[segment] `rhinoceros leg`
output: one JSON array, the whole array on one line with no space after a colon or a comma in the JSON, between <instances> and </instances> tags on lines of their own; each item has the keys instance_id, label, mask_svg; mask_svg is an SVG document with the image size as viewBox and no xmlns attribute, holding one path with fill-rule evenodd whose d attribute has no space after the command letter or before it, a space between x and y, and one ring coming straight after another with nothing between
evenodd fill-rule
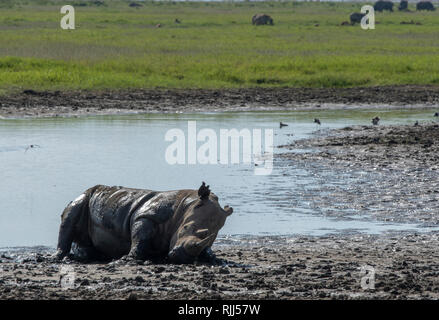
<instances>
[{"instance_id":1,"label":"rhinoceros leg","mask_svg":"<svg viewBox=\"0 0 439 320\"><path fill-rule=\"evenodd\" d=\"M217 260L215 255L211 248L212 247L207 247L201 252L198 258L198 261L203 262L211 263L212 264L216 262Z\"/></svg>"},{"instance_id":2,"label":"rhinoceros leg","mask_svg":"<svg viewBox=\"0 0 439 320\"><path fill-rule=\"evenodd\" d=\"M74 242L73 241L72 247L71 249L75 259L81 261L81 262L98 261L110 260L109 258L100 252L92 245L79 245L78 243Z\"/></svg>"},{"instance_id":3,"label":"rhinoceros leg","mask_svg":"<svg viewBox=\"0 0 439 320\"><path fill-rule=\"evenodd\" d=\"M73 201L67 206L63 212L61 225L59 231L57 250L53 258L60 260L70 253L72 244L74 237L74 233L77 228L77 224L81 219L82 210L84 205L87 198L85 194L83 194Z\"/></svg>"},{"instance_id":4,"label":"rhinoceros leg","mask_svg":"<svg viewBox=\"0 0 439 320\"><path fill-rule=\"evenodd\" d=\"M151 220L146 218L142 218L135 222L132 227L131 232L131 248L128 257L133 259L140 260L145 260L150 259L157 256L158 252L153 248L153 242L155 235L156 227L156 223Z\"/></svg>"}]
</instances>

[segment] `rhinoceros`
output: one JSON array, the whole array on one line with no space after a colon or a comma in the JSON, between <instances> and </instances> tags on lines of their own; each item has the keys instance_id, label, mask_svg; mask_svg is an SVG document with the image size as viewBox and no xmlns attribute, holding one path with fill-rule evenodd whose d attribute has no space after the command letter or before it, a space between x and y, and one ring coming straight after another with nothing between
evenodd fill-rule
<instances>
[{"instance_id":1,"label":"rhinoceros","mask_svg":"<svg viewBox=\"0 0 439 320\"><path fill-rule=\"evenodd\" d=\"M255 25L265 25L270 24L268 25L273 25L273 20L269 15L263 14L255 14L252 18L252 24Z\"/></svg>"},{"instance_id":2,"label":"rhinoceros","mask_svg":"<svg viewBox=\"0 0 439 320\"><path fill-rule=\"evenodd\" d=\"M74 243L78 253L82 255L83 259L117 259L121 258L139 260L165 259L171 263L192 263L196 260L208 262L213 262L215 258L211 247L217 236L218 232L224 225L227 217L232 214L233 209L228 206L221 208L218 202L218 197L210 191L209 187L203 182L198 190L155 191L111 186L97 185L87 190L67 206L62 214L58 240L57 251L53 258L59 260L69 254Z\"/></svg>"},{"instance_id":3,"label":"rhinoceros","mask_svg":"<svg viewBox=\"0 0 439 320\"><path fill-rule=\"evenodd\" d=\"M380 0L373 5L375 11L379 11L381 12L385 10L388 10L393 12L393 5L394 5L392 1L388 1Z\"/></svg>"},{"instance_id":4,"label":"rhinoceros","mask_svg":"<svg viewBox=\"0 0 439 320\"><path fill-rule=\"evenodd\" d=\"M435 9L434 5L429 1L421 1L416 4L416 8L417 10L421 10L434 11Z\"/></svg>"},{"instance_id":5,"label":"rhinoceros","mask_svg":"<svg viewBox=\"0 0 439 320\"><path fill-rule=\"evenodd\" d=\"M352 13L350 16L350 20L352 25L354 25L356 23L361 23L362 18L367 14L361 13Z\"/></svg>"}]
</instances>

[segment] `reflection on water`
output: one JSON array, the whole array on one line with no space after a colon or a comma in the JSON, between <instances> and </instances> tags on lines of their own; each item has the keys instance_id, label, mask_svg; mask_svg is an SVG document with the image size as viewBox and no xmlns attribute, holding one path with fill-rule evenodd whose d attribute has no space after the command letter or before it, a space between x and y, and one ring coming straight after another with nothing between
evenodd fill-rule
<instances>
[{"instance_id":1,"label":"reflection on water","mask_svg":"<svg viewBox=\"0 0 439 320\"><path fill-rule=\"evenodd\" d=\"M199 187L201 181L206 181L218 196L222 205L228 204L234 207L234 213L221 231L221 235L265 235L296 234L319 235L334 231L355 230L374 233L389 230L403 230L416 228L415 224L392 224L365 218L351 209L341 218L325 214L333 210L344 210L339 204L326 201L323 207L316 207L312 200L314 193L325 191L319 187L323 179L318 170L275 160L273 173L268 176L256 176L252 165L169 165L165 160L165 151L171 142L164 141L165 133L172 128L179 128L187 132L187 120L197 120L197 129L212 128L219 134L219 129L274 129L274 146L284 144L293 139L305 138L314 132L356 124L370 124L370 119L377 115L382 119L380 124L408 123L432 120L432 110L396 110L386 111L366 110L342 111L251 112L243 113L163 114L74 118L0 120L0 246L37 245L55 246L62 211L67 204L90 186L102 184L162 190ZM355 177L347 176L334 180L334 184L348 185L355 182ZM312 122L317 116L322 122L321 127ZM288 127L279 128L279 121L287 123ZM42 147L26 149L33 144Z\"/></svg>"}]
</instances>

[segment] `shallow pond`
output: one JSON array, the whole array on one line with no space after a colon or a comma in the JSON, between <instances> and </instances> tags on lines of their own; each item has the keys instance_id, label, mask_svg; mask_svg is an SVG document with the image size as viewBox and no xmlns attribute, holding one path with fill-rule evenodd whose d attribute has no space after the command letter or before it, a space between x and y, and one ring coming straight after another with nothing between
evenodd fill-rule
<instances>
[{"instance_id":1,"label":"shallow pond","mask_svg":"<svg viewBox=\"0 0 439 320\"><path fill-rule=\"evenodd\" d=\"M165 159L166 149L173 143L165 140L165 134L172 128L181 129L188 136L188 121L196 121L197 130L210 128L219 135L221 129L274 129L273 143L275 147L296 139L305 138L314 133L355 124L370 124L370 119L377 115L382 119L380 124L410 123L433 120L431 109L389 110L361 110L216 113L94 116L75 118L18 119L0 120L0 247L44 245L55 246L62 211L67 204L89 187L97 184L116 185L157 190L166 190L188 188L195 189L205 180L211 187L212 191L219 196L221 205L230 204L235 210L220 233L221 237L244 235L288 235L292 234L319 235L336 232L358 231L370 233L377 233L390 230L429 230L414 224L386 223L356 212L342 218L330 217L324 213L332 207L337 209L337 204L325 203L325 208L314 207L310 200L317 184L332 180L319 174L318 168L297 166L293 163L285 163L275 158L272 173L268 175L255 175L255 164L180 164L170 165ZM358 177L347 175L334 180L334 184L346 186L357 183ZM317 116L323 122L320 127L312 121ZM279 128L279 121L287 123L287 127Z\"/></svg>"}]
</instances>

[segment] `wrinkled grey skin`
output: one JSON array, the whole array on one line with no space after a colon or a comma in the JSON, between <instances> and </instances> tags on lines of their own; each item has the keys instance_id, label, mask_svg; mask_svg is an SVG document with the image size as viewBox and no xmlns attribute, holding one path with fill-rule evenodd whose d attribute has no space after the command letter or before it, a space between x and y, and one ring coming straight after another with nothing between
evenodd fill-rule
<instances>
[{"instance_id":1,"label":"wrinkled grey skin","mask_svg":"<svg viewBox=\"0 0 439 320\"><path fill-rule=\"evenodd\" d=\"M376 11L383 12L381 11L387 10L393 12L393 5L394 5L392 1L386 1L380 0L376 2L373 7L374 7L374 10Z\"/></svg>"},{"instance_id":2,"label":"wrinkled grey skin","mask_svg":"<svg viewBox=\"0 0 439 320\"><path fill-rule=\"evenodd\" d=\"M161 258L167 258L172 263L191 263L196 260L211 261L215 258L210 248L214 241L220 228L224 225L227 216L232 213L233 209L227 206L223 209L219 206L217 197L212 193L202 200L198 197L197 190L184 190L160 192L148 190L98 185L89 189L67 206L63 212L58 241L57 251L53 258L60 259L69 254L73 243L83 259L117 259L125 256L137 260L143 260Z\"/></svg>"},{"instance_id":3,"label":"wrinkled grey skin","mask_svg":"<svg viewBox=\"0 0 439 320\"><path fill-rule=\"evenodd\" d=\"M270 24L268 25L273 25L273 20L269 15L263 14L255 14L252 18L252 24L255 25L265 25Z\"/></svg>"},{"instance_id":4,"label":"wrinkled grey skin","mask_svg":"<svg viewBox=\"0 0 439 320\"><path fill-rule=\"evenodd\" d=\"M416 9L419 10L423 10L432 11L436 10L433 4L429 1L421 1L416 4Z\"/></svg>"},{"instance_id":5,"label":"wrinkled grey skin","mask_svg":"<svg viewBox=\"0 0 439 320\"><path fill-rule=\"evenodd\" d=\"M367 14L359 13L352 13L350 16L350 18L351 24L360 23L361 23L361 19Z\"/></svg>"}]
</instances>

